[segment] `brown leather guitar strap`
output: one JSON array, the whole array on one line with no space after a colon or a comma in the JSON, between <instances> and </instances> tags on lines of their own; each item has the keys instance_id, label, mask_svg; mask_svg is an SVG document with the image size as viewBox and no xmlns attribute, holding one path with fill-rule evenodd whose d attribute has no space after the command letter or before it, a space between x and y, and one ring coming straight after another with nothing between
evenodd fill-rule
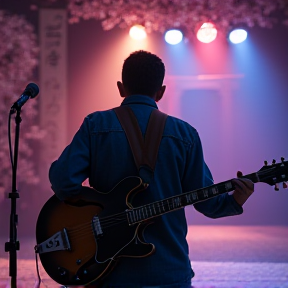
<instances>
[{"instance_id":1,"label":"brown leather guitar strap","mask_svg":"<svg viewBox=\"0 0 288 288\"><path fill-rule=\"evenodd\" d=\"M148 168L153 174L155 167L159 148L162 136L166 121L168 115L159 111L158 109L154 109L151 114L149 120L146 131L145 138L144 140L137 119L132 110L129 106L121 106L114 109L120 123L125 132L127 138L132 151L135 162L141 177L141 168Z\"/></svg>"}]
</instances>

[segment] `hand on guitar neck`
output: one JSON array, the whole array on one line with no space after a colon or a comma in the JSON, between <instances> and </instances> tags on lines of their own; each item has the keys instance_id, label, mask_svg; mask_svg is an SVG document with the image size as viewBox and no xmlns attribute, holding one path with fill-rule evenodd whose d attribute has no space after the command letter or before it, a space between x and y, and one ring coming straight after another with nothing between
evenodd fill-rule
<instances>
[{"instance_id":1,"label":"hand on guitar neck","mask_svg":"<svg viewBox=\"0 0 288 288\"><path fill-rule=\"evenodd\" d=\"M251 180L244 178L240 178L243 176L242 172L238 171L237 173L237 177L239 178L232 179L232 182L235 187L235 189L233 193L233 196L237 203L242 206L246 201L252 194L254 191L254 184Z\"/></svg>"}]
</instances>

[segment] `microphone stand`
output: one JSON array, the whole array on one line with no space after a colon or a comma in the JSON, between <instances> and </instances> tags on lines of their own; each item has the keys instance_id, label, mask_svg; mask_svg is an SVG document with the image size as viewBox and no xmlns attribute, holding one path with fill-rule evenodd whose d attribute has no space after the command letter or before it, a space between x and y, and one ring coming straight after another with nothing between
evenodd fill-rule
<instances>
[{"instance_id":1,"label":"microphone stand","mask_svg":"<svg viewBox=\"0 0 288 288\"><path fill-rule=\"evenodd\" d=\"M10 241L5 243L5 252L9 252L9 275L11 278L11 288L17 288L17 252L20 248L20 244L17 240L17 232L18 216L16 213L16 201L18 197L19 199L19 194L16 187L17 171L18 154L19 140L20 128L20 124L22 120L20 115L21 111L21 107L17 109L10 109L10 115L16 112L15 121L16 125L15 132L14 158L14 160L12 167L12 191L8 196L11 200L10 228Z\"/></svg>"}]
</instances>

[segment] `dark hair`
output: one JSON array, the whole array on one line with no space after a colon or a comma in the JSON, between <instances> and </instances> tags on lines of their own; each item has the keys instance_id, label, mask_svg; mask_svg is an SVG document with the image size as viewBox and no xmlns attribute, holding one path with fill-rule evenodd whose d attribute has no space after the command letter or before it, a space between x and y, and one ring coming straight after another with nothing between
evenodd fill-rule
<instances>
[{"instance_id":1,"label":"dark hair","mask_svg":"<svg viewBox=\"0 0 288 288\"><path fill-rule=\"evenodd\" d=\"M139 50L130 54L130 55L124 62L122 70L122 81L124 86L128 91L130 95L135 94L140 94L144 95L153 96L162 86L165 73L165 68L164 64L160 58L154 54L143 50Z\"/></svg>"}]
</instances>

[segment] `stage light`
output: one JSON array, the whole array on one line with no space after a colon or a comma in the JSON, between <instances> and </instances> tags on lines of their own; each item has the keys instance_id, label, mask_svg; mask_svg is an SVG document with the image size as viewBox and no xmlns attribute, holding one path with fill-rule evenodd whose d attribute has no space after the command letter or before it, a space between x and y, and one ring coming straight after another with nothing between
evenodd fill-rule
<instances>
[{"instance_id":1,"label":"stage light","mask_svg":"<svg viewBox=\"0 0 288 288\"><path fill-rule=\"evenodd\" d=\"M204 23L200 28L197 33L197 39L201 42L205 43L209 43L215 40L217 35L217 30L214 25L214 24L207 22L209 23Z\"/></svg>"},{"instance_id":2,"label":"stage light","mask_svg":"<svg viewBox=\"0 0 288 288\"><path fill-rule=\"evenodd\" d=\"M234 44L238 44L246 40L247 36L247 32L243 29L236 29L232 31L231 31L229 35L229 40Z\"/></svg>"},{"instance_id":3,"label":"stage light","mask_svg":"<svg viewBox=\"0 0 288 288\"><path fill-rule=\"evenodd\" d=\"M179 30L174 29L167 31L165 34L165 40L168 44L175 45L181 42L183 38L183 35L181 31Z\"/></svg>"},{"instance_id":4,"label":"stage light","mask_svg":"<svg viewBox=\"0 0 288 288\"><path fill-rule=\"evenodd\" d=\"M145 29L146 28L141 25L133 25L135 26L131 27L129 33L130 37L136 40L143 40L147 35Z\"/></svg>"}]
</instances>

